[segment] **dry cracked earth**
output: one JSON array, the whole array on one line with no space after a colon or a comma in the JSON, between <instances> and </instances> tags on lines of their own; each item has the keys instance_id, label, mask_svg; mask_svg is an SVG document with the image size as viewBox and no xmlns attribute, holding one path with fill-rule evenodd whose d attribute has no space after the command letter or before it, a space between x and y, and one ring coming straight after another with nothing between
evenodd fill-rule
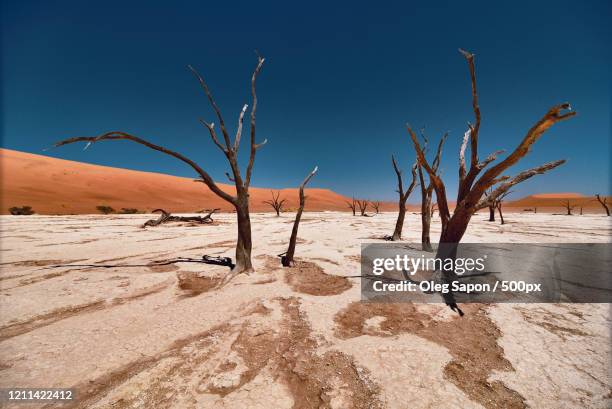
<instances>
[{"instance_id":1,"label":"dry cracked earth","mask_svg":"<svg viewBox=\"0 0 612 409\"><path fill-rule=\"evenodd\" d=\"M2 217L0 265L0 387L54 387L75 388L77 399L60 407L101 408L605 408L611 406L610 304L535 304L465 305L462 319L440 304L360 304L359 275L360 243L378 241L393 230L394 214L387 213L365 218L337 212L305 213L300 228L296 267L283 269L275 255L284 252L294 215L256 214L252 216L255 273L239 276L221 288L217 287L226 267L187 262L169 263L177 257L198 258L204 254L233 257L235 226L232 214L220 214L215 225L194 226L179 224L140 229L148 215ZM507 214L507 225L484 222L484 214L473 217L465 242L609 242L612 234L610 223L605 217ZM409 213L404 229L405 242L420 241L419 215ZM433 224L432 238L439 234L439 224Z\"/></svg>"}]
</instances>

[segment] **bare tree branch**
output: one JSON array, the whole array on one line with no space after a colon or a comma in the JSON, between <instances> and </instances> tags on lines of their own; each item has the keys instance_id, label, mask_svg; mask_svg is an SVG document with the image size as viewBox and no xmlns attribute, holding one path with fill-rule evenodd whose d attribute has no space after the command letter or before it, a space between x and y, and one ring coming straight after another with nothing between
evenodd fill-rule
<instances>
[{"instance_id":1,"label":"bare tree branch","mask_svg":"<svg viewBox=\"0 0 612 409\"><path fill-rule=\"evenodd\" d=\"M229 151L231 148L230 138L225 126L225 124L221 112L216 103L205 81L201 75L197 71L193 66L189 65L188 67L192 72L200 84L205 93L219 120L221 130L225 141L226 149Z\"/></svg>"},{"instance_id":2,"label":"bare tree branch","mask_svg":"<svg viewBox=\"0 0 612 409\"><path fill-rule=\"evenodd\" d=\"M242 131L244 115L247 109L248 105L246 104L245 104L242 109L239 115L238 125L236 135L234 142L233 150L237 153L239 148Z\"/></svg>"},{"instance_id":3,"label":"bare tree branch","mask_svg":"<svg viewBox=\"0 0 612 409\"><path fill-rule=\"evenodd\" d=\"M228 149L221 144L218 139L216 133L214 129L214 123L209 124L205 121L203 119L199 119L200 123L201 123L208 129L212 139L216 146L223 152L227 155L228 153Z\"/></svg>"},{"instance_id":4,"label":"bare tree branch","mask_svg":"<svg viewBox=\"0 0 612 409\"><path fill-rule=\"evenodd\" d=\"M231 204L235 204L236 198L221 190L208 173L204 170L192 160L179 153L158 145L154 144L143 139L123 132L113 131L94 137L76 137L65 139L54 144L54 148L78 142L86 142L89 144L104 140L128 140L140 144L157 151L167 154L176 158L192 167L199 175L204 183L216 194Z\"/></svg>"},{"instance_id":5,"label":"bare tree branch","mask_svg":"<svg viewBox=\"0 0 612 409\"><path fill-rule=\"evenodd\" d=\"M249 161L246 171L245 187L248 188L250 185L252 170L257 149L262 146L267 142L267 139L257 145L255 141L256 131L256 114L257 104L256 85L256 81L265 60L258 53L258 62L251 79L251 90L253 102L252 102L250 126L250 141L251 145Z\"/></svg>"},{"instance_id":6,"label":"bare tree branch","mask_svg":"<svg viewBox=\"0 0 612 409\"><path fill-rule=\"evenodd\" d=\"M475 211L488 206L494 206L496 202L504 197L508 194L508 190L513 186L530 178L538 174L542 174L563 164L567 161L563 160L558 160L556 161L550 162L528 170L523 171L514 177L506 181L501 183L488 195L477 204Z\"/></svg>"}]
</instances>

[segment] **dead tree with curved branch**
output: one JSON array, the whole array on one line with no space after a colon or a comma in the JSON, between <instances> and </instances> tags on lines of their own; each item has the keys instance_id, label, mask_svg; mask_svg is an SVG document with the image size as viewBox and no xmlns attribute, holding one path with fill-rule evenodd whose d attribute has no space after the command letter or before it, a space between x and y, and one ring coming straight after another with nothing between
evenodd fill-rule
<instances>
[{"instance_id":1,"label":"dead tree with curved branch","mask_svg":"<svg viewBox=\"0 0 612 409\"><path fill-rule=\"evenodd\" d=\"M571 200L565 200L562 202L562 206L566 209L566 215L573 215L572 212L576 205L572 205L570 201Z\"/></svg>"},{"instance_id":2,"label":"dead tree with curved branch","mask_svg":"<svg viewBox=\"0 0 612 409\"><path fill-rule=\"evenodd\" d=\"M610 216L610 210L608 206L607 199L607 197L601 198L600 194L596 194L595 196L597 200L602 206L605 210L608 217Z\"/></svg>"},{"instance_id":3,"label":"dead tree with curved branch","mask_svg":"<svg viewBox=\"0 0 612 409\"><path fill-rule=\"evenodd\" d=\"M281 255L281 262L283 266L288 267L293 265L294 259L295 248L296 244L299 225L305 204L305 200L304 189L306 185L310 180L316 173L319 168L315 166L314 170L306 177L302 183L299 188L299 206L293 226L288 248L287 252L283 255Z\"/></svg>"},{"instance_id":4,"label":"dead tree with curved branch","mask_svg":"<svg viewBox=\"0 0 612 409\"><path fill-rule=\"evenodd\" d=\"M286 201L286 199L279 200L280 192L279 190L276 195L275 197L274 191L271 191L272 196L272 200L264 201L264 203L268 204L275 210L277 217L279 217L283 206Z\"/></svg>"},{"instance_id":5,"label":"dead tree with curved branch","mask_svg":"<svg viewBox=\"0 0 612 409\"><path fill-rule=\"evenodd\" d=\"M243 119L248 107L245 104L238 115L237 128L233 142L231 139L221 112L214 99L203 77L190 64L188 67L194 75L204 92L218 119L223 140L219 140L214 124L199 120L207 129L214 143L228 160L233 177L227 176L235 184L236 194L232 195L221 188L205 170L192 160L181 154L128 133L115 131L102 134L98 136L75 137L59 141L53 146L57 147L78 142L87 142L86 148L96 142L107 140L126 140L140 144L173 157L189 165L199 175L198 181L203 183L215 194L232 205L236 211L238 226L238 237L236 247L236 265L225 278L224 283L239 273L252 271L251 252L252 244L248 194L256 152L267 142L256 143L256 111L257 107L256 80L260 72L265 60L258 54L258 61L251 77L251 87L252 103L250 113L250 155L244 179L238 164L238 154L243 128Z\"/></svg>"},{"instance_id":6,"label":"dead tree with curved branch","mask_svg":"<svg viewBox=\"0 0 612 409\"><path fill-rule=\"evenodd\" d=\"M505 225L505 222L502 211L502 204L505 197L511 193L511 191L507 191L499 196L496 200L495 198L495 203L494 205L498 212L500 217L500 221L501 225Z\"/></svg>"},{"instance_id":7,"label":"dead tree with curved branch","mask_svg":"<svg viewBox=\"0 0 612 409\"><path fill-rule=\"evenodd\" d=\"M380 201L372 201L374 202L370 202L370 203L374 209L376 215L380 213L380 205L381 205Z\"/></svg>"},{"instance_id":8,"label":"dead tree with curved branch","mask_svg":"<svg viewBox=\"0 0 612 409\"><path fill-rule=\"evenodd\" d=\"M491 222L495 222L495 216L496 204L494 200L490 205L487 206L489 211L489 217L488 221ZM488 189L486 192L486 195L489 195L491 192L492 194L492 189Z\"/></svg>"},{"instance_id":9,"label":"dead tree with curved branch","mask_svg":"<svg viewBox=\"0 0 612 409\"><path fill-rule=\"evenodd\" d=\"M422 166L417 165L419 179L419 183L421 191L421 209L422 231L421 239L422 245L422 250L430 252L434 250L431 245L430 232L431 220L435 210L435 204L432 206L432 197L434 187L430 177L428 179L428 183L426 185ZM445 133L439 142L434 159L432 163L432 170L438 173L440 164L443 145L447 137L448 133ZM424 132L421 133L424 143L424 150L426 153L428 146L428 140Z\"/></svg>"},{"instance_id":10,"label":"dead tree with curved branch","mask_svg":"<svg viewBox=\"0 0 612 409\"><path fill-rule=\"evenodd\" d=\"M367 213L367 210L369 203L367 200L356 200L357 205L360 211L360 216L364 217L368 217Z\"/></svg>"},{"instance_id":11,"label":"dead tree with curved branch","mask_svg":"<svg viewBox=\"0 0 612 409\"><path fill-rule=\"evenodd\" d=\"M402 176L402 172L399 168L393 155L392 156L392 165L397 177L398 183L398 189L396 190L399 196L398 203L398 215L394 231L392 236L388 237L389 240L394 241L401 240L401 235L402 233L406 210L406 203L413 190L416 185L416 176L417 162L412 166L411 173L412 176L411 183L405 191Z\"/></svg>"},{"instance_id":12,"label":"dead tree with curved branch","mask_svg":"<svg viewBox=\"0 0 612 409\"><path fill-rule=\"evenodd\" d=\"M566 160L559 160L547 163L519 173L513 177L503 175L504 172L517 163L527 154L537 140L552 126L559 122L573 117L576 112L566 112L571 109L568 103L553 106L528 131L516 148L502 161L486 169L503 151L494 152L483 160L479 160L478 144L481 116L478 99L474 61L474 55L460 49L468 64L472 87L472 106L475 117L475 124L468 124L468 131L465 133L459 154L459 183L455 209L451 215L448 203L445 184L429 163L414 131L408 124L407 129L414 146L419 164L425 169L434 184L442 226L439 242L452 245L439 246L436 257L444 259L449 258L456 258L456 244L460 242L467 228L473 214L477 211L490 205L513 186L539 174L544 173L563 164ZM452 292L443 295L447 304L454 310L462 314L456 303ZM449 272L443 272L442 279L449 284L456 276ZM470 148L470 168L466 166L465 153L469 142ZM493 188L490 194L483 198L489 188Z\"/></svg>"},{"instance_id":13,"label":"dead tree with curved branch","mask_svg":"<svg viewBox=\"0 0 612 409\"><path fill-rule=\"evenodd\" d=\"M348 206L352 211L353 216L356 216L357 200L353 197L351 202L346 201L346 202Z\"/></svg>"}]
</instances>

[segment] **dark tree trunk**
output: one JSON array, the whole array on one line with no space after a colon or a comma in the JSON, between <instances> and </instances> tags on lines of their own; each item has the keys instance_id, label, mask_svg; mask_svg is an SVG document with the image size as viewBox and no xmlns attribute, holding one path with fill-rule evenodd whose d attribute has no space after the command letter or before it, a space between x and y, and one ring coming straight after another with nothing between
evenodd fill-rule
<instances>
[{"instance_id":1,"label":"dark tree trunk","mask_svg":"<svg viewBox=\"0 0 612 409\"><path fill-rule=\"evenodd\" d=\"M430 228L432 215L431 208L431 191L425 193L425 195L422 200L421 216L422 222L422 250L430 252L433 250L431 245L430 232Z\"/></svg>"},{"instance_id":2,"label":"dark tree trunk","mask_svg":"<svg viewBox=\"0 0 612 409\"><path fill-rule=\"evenodd\" d=\"M495 207L493 206L489 206L489 220L487 221L494 222L495 220Z\"/></svg>"},{"instance_id":3,"label":"dark tree trunk","mask_svg":"<svg viewBox=\"0 0 612 409\"><path fill-rule=\"evenodd\" d=\"M401 235L402 233L406 210L405 206L402 202L399 207L399 210L397 219L394 231L392 237L392 241L402 240L401 239Z\"/></svg>"},{"instance_id":4,"label":"dark tree trunk","mask_svg":"<svg viewBox=\"0 0 612 409\"><path fill-rule=\"evenodd\" d=\"M393 241L401 240L402 233L406 210L406 203L416 184L417 166L416 162L412 167L411 172L412 181L405 192L402 178L402 174L392 154L392 165L396 174L398 182L398 187L397 192L399 196L398 203L398 215L395 228L393 234L389 239Z\"/></svg>"},{"instance_id":5,"label":"dark tree trunk","mask_svg":"<svg viewBox=\"0 0 612 409\"><path fill-rule=\"evenodd\" d=\"M502 210L502 206L501 201L499 204L498 202L497 208L499 213L501 224L502 225L506 224L505 223L503 216Z\"/></svg>"},{"instance_id":6,"label":"dark tree trunk","mask_svg":"<svg viewBox=\"0 0 612 409\"><path fill-rule=\"evenodd\" d=\"M293 264L298 231L302 213L303 213L303 205L304 204L300 203L300 207L297 212L293 227L287 252L281 259L282 266L289 267Z\"/></svg>"},{"instance_id":7,"label":"dark tree trunk","mask_svg":"<svg viewBox=\"0 0 612 409\"><path fill-rule=\"evenodd\" d=\"M251 227L248 203L248 199L240 201L236 207L238 226L238 236L236 248L236 265L235 270L241 272L249 272L253 270L251 259L252 242L251 235Z\"/></svg>"},{"instance_id":8,"label":"dark tree trunk","mask_svg":"<svg viewBox=\"0 0 612 409\"><path fill-rule=\"evenodd\" d=\"M607 197L605 197L602 200L600 194L596 194L596 198L597 200L604 208L608 217L610 216L610 212L607 201Z\"/></svg>"},{"instance_id":9,"label":"dark tree trunk","mask_svg":"<svg viewBox=\"0 0 612 409\"><path fill-rule=\"evenodd\" d=\"M304 208L306 198L304 194L304 188L311 178L317 173L318 167L315 167L313 171L308 175L299 188L299 206L293 226L288 248L287 252L281 258L281 262L284 267L289 267L293 264L298 231L299 225Z\"/></svg>"}]
</instances>

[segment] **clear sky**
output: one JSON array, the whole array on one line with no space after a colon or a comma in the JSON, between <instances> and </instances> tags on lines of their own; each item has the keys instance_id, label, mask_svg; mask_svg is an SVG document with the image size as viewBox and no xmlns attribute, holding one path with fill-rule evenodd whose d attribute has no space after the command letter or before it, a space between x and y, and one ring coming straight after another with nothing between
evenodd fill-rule
<instances>
[{"instance_id":1,"label":"clear sky","mask_svg":"<svg viewBox=\"0 0 612 409\"><path fill-rule=\"evenodd\" d=\"M2 1L2 147L85 162L193 177L191 169L171 158L130 142L102 142L83 152L83 146L68 146L43 153L54 141L71 136L96 135L109 130L124 130L183 153L200 163L217 180L224 181L228 165L197 118L215 121L214 114L186 65L193 64L205 77L233 131L241 105L250 103L249 80L256 61L255 48L267 59L258 83L258 135L269 143L257 153L253 185L271 188L296 187L315 164L321 170L311 185L365 198L394 199L396 183L389 156L394 153L407 174L415 156L404 126L407 121L417 128L424 126L431 139L437 139L443 131L450 131L442 166L450 198L456 194L457 155L466 122L473 119L467 63L456 49L462 47L475 53L482 116L480 156L498 149L512 149L551 105L569 101L579 115L552 128L512 173L551 160L567 158L568 164L516 187L514 197L540 192L610 193L611 34L612 9L610 1L528 1L370 2L160 1Z\"/></svg>"}]
</instances>

